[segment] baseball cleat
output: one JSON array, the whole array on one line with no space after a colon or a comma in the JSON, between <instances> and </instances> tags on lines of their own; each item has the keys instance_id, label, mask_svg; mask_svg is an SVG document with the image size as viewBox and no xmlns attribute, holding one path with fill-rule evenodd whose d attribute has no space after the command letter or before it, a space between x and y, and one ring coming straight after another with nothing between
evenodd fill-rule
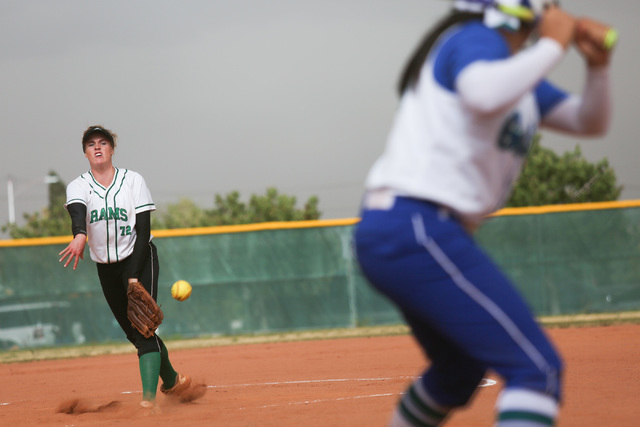
<instances>
[{"instance_id":1,"label":"baseball cleat","mask_svg":"<svg viewBox=\"0 0 640 427\"><path fill-rule=\"evenodd\" d=\"M184 375L178 374L175 385L170 388L166 388L164 384L161 387L161 392L169 397L174 398L182 402L191 402L203 396L206 392L206 386L203 384L193 384L191 377L188 375Z\"/></svg>"}]
</instances>

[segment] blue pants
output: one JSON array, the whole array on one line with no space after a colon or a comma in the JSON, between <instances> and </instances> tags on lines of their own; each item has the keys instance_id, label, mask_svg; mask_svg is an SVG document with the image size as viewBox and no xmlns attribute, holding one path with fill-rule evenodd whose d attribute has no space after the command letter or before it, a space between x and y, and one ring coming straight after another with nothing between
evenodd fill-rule
<instances>
[{"instance_id":1,"label":"blue pants","mask_svg":"<svg viewBox=\"0 0 640 427\"><path fill-rule=\"evenodd\" d=\"M473 239L447 211L431 203L398 196L390 210L364 210L355 232L357 258L363 272L374 287L396 304L403 314L413 333L431 361L430 367L422 378L424 387L440 405L455 407L467 403L487 370L492 370L504 378L506 387L523 388L545 393L560 400L560 374L563 366L558 354L534 318L529 308L509 280L478 246Z\"/></svg>"}]
</instances>

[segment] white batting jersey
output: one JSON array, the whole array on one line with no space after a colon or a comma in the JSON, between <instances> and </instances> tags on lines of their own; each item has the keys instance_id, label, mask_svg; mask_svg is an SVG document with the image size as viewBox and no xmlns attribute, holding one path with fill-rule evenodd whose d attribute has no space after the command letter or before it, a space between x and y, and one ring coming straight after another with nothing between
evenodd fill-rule
<instances>
[{"instance_id":1,"label":"white batting jersey","mask_svg":"<svg viewBox=\"0 0 640 427\"><path fill-rule=\"evenodd\" d=\"M136 238L136 214L147 211L152 211L156 209L149 190L143 177L136 172L130 170L116 168L112 183L106 188L96 181L90 171L82 174L67 186L67 200L65 207L74 203L83 203L87 208L87 215L86 220L91 259L98 263L106 264L121 261L130 255L133 251Z\"/></svg>"},{"instance_id":2,"label":"white batting jersey","mask_svg":"<svg viewBox=\"0 0 640 427\"><path fill-rule=\"evenodd\" d=\"M384 152L371 169L366 182L366 189L390 189L399 195L427 200L448 207L470 223L479 223L484 216L501 207L506 200L519 173L542 116L567 95L545 81L521 97L519 101L496 114L486 115L474 113L464 105L457 92L455 79L464 67L477 60L496 60L508 58L510 54L507 45L498 33L478 23L468 23L448 34L424 65L415 89L408 89L402 97Z\"/></svg>"}]
</instances>

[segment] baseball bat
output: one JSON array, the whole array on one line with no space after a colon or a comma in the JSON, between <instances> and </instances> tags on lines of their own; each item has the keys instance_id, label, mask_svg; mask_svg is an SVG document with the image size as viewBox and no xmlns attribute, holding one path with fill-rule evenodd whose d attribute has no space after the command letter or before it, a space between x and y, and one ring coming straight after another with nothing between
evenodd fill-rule
<instances>
[{"instance_id":1,"label":"baseball bat","mask_svg":"<svg viewBox=\"0 0 640 427\"><path fill-rule=\"evenodd\" d=\"M576 32L578 36L586 37L588 39L596 45L599 46L605 50L610 50L614 48L617 43L619 36L616 29L603 23L587 18L580 18L577 22Z\"/></svg>"}]
</instances>

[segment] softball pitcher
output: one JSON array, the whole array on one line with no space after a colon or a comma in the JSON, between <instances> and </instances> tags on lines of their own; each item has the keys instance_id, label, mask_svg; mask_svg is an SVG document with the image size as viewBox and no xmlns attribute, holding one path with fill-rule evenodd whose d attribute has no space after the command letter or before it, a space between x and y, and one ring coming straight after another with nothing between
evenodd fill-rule
<instances>
[{"instance_id":1,"label":"softball pitcher","mask_svg":"<svg viewBox=\"0 0 640 427\"><path fill-rule=\"evenodd\" d=\"M560 356L509 279L475 243L472 233L488 214L503 206L519 173L538 126L576 135L600 135L608 129L611 112L608 66L615 33L593 20L574 18L550 2L530 0L456 0L452 12L431 30L410 60L400 81L401 100L383 153L368 173L361 217L354 236L358 262L372 285L397 305L431 363L425 373L411 385L401 399L391 420L391 426L436 426L442 424L451 412L468 403L486 372L491 370L503 377L505 386L497 402L497 425L517 427L554 426L562 393L563 364ZM573 44L586 61L586 82L582 94L570 94L545 79Z\"/></svg>"},{"instance_id":2,"label":"softball pitcher","mask_svg":"<svg viewBox=\"0 0 640 427\"><path fill-rule=\"evenodd\" d=\"M85 244L88 239L91 259L97 263L98 275L105 298L112 312L129 341L136 347L143 390L141 406L151 412L157 412L156 394L159 377L164 381L161 390L168 395L184 400L192 400L202 395L207 388L201 387L195 392L189 376L178 374L172 367L166 346L157 334L146 337L133 327L128 317L128 285L133 282L140 282L154 301L157 300L159 267L157 253L150 231L150 212L156 209L150 193L142 176L134 171L114 167L112 160L116 144L117 135L101 126L91 126L83 133L82 144L83 151L90 164L90 170L77 178L68 185L66 208L71 216L74 239L60 254L66 268L72 261L74 270L83 257Z\"/></svg>"}]
</instances>

